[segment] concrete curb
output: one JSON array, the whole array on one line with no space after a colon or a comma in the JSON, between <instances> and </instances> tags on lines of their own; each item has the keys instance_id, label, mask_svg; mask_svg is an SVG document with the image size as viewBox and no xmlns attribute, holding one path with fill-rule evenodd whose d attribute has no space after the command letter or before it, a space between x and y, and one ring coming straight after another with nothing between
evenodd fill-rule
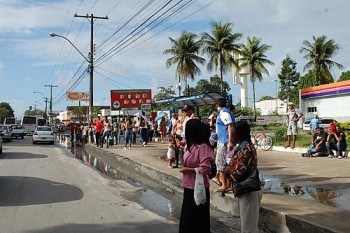
<instances>
[{"instance_id":1,"label":"concrete curb","mask_svg":"<svg viewBox=\"0 0 350 233\"><path fill-rule=\"evenodd\" d=\"M259 222L268 229L273 232L288 233L292 232L301 233L332 233L349 232L350 228L347 221L350 217L350 213L321 204L285 195L281 195L273 193L264 192L260 214ZM111 149L104 150L91 145L86 145L85 149L91 154L97 155L105 160L108 164L124 171L130 176L140 176L146 179L150 179L164 187L181 194L183 191L181 185L181 175L173 169L165 169L165 162L158 159L154 152L152 155L152 148L148 148L144 151L135 150L131 152ZM211 202L212 208L223 212L231 216L239 216L237 199L230 193L222 197L220 193L216 193L213 189L217 187L213 182L211 185ZM275 151L279 149L285 152L296 152L295 149L291 151L282 147L274 147ZM335 217L338 221L332 221Z\"/></svg>"}]
</instances>

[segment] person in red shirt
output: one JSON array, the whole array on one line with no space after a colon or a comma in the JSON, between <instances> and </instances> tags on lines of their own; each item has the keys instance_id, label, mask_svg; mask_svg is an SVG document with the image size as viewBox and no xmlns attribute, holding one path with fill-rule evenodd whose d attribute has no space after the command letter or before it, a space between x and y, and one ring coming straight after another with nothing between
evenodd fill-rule
<instances>
[{"instance_id":1,"label":"person in red shirt","mask_svg":"<svg viewBox=\"0 0 350 233\"><path fill-rule=\"evenodd\" d=\"M93 123L91 124L95 127L96 131L95 135L96 139L96 145L97 147L101 147L102 146L100 142L101 135L103 130L104 124L103 120L99 119L101 118L99 116L98 119Z\"/></svg>"}]
</instances>

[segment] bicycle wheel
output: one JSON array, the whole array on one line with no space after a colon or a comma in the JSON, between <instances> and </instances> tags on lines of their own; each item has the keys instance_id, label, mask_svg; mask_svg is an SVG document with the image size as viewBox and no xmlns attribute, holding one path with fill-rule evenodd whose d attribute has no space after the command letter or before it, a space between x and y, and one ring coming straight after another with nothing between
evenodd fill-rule
<instances>
[{"instance_id":1,"label":"bicycle wheel","mask_svg":"<svg viewBox=\"0 0 350 233\"><path fill-rule=\"evenodd\" d=\"M273 140L271 136L267 135L266 134L263 138L262 136L258 142L259 146L262 150L267 151L271 149L273 145Z\"/></svg>"}]
</instances>

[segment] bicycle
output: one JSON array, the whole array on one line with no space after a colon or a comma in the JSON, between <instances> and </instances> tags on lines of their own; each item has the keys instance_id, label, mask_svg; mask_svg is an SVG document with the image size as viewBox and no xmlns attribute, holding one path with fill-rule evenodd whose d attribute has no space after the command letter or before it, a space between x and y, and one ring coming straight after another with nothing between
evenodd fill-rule
<instances>
[{"instance_id":1,"label":"bicycle","mask_svg":"<svg viewBox=\"0 0 350 233\"><path fill-rule=\"evenodd\" d=\"M266 134L266 132L262 132L260 133L254 132L251 136L251 140L255 147L255 149L258 149L259 146L262 150L267 151L271 149L273 145L273 141L272 137Z\"/></svg>"}]
</instances>

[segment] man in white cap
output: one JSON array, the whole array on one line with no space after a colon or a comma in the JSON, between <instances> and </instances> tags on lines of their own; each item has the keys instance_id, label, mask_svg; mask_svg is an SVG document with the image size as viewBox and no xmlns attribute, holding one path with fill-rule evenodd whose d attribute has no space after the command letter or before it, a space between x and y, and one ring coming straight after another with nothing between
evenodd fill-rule
<instances>
[{"instance_id":1,"label":"man in white cap","mask_svg":"<svg viewBox=\"0 0 350 233\"><path fill-rule=\"evenodd\" d=\"M294 103L290 102L288 105L289 110L287 113L288 120L287 137L287 143L284 148L286 148L290 147L293 149L295 148L295 144L297 136L297 123L299 120L299 119L303 117L303 113L297 111L294 107ZM291 138L293 135L293 143L291 147Z\"/></svg>"}]
</instances>

